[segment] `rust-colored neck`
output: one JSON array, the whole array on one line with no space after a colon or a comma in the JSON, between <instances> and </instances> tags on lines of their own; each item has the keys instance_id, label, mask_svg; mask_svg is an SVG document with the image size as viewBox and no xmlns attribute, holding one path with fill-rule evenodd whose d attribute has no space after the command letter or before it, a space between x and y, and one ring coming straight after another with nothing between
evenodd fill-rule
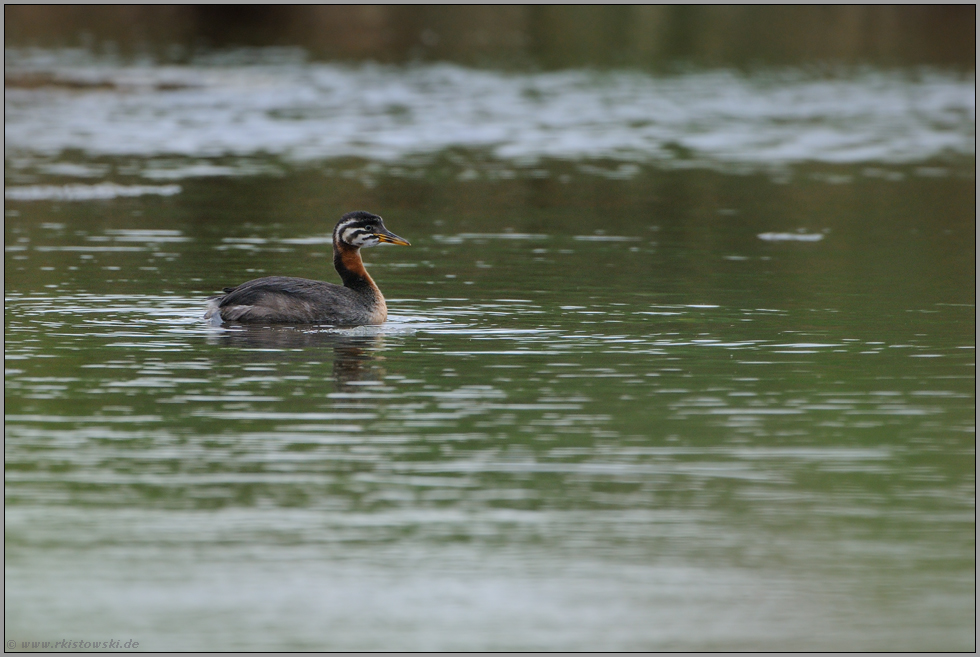
<instances>
[{"instance_id":1,"label":"rust-colored neck","mask_svg":"<svg viewBox=\"0 0 980 657\"><path fill-rule=\"evenodd\" d=\"M339 241L334 241L334 265L341 277L344 286L353 290L363 292L371 291L380 296L379 290L365 268L358 248Z\"/></svg>"}]
</instances>

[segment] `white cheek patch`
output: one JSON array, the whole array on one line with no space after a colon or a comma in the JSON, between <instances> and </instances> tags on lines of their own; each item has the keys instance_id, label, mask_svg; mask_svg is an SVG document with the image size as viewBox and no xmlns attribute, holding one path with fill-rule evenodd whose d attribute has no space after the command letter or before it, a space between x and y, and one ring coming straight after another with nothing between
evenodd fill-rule
<instances>
[{"instance_id":1,"label":"white cheek patch","mask_svg":"<svg viewBox=\"0 0 980 657\"><path fill-rule=\"evenodd\" d=\"M357 227L350 227L342 230L340 235L342 240L348 244L358 247L373 246L380 242L371 232L365 229Z\"/></svg>"},{"instance_id":2,"label":"white cheek patch","mask_svg":"<svg viewBox=\"0 0 980 657\"><path fill-rule=\"evenodd\" d=\"M359 229L351 227L349 228L343 228L340 232L340 237L342 241L349 244L353 244L353 241L358 230Z\"/></svg>"}]
</instances>

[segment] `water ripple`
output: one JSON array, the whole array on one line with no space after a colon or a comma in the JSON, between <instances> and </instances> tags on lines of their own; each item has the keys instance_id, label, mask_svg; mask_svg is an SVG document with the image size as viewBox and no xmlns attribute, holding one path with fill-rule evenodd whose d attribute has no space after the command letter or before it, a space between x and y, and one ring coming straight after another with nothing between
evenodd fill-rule
<instances>
[{"instance_id":1,"label":"water ripple","mask_svg":"<svg viewBox=\"0 0 980 657\"><path fill-rule=\"evenodd\" d=\"M300 63L246 66L161 66L74 62L68 53L60 58L8 51L8 72L52 71L60 79L99 76L111 87L82 90L7 89L5 95L5 151L12 164L79 150L91 156L183 157L193 159L237 156L239 163L203 170L198 162L161 172L158 164L149 164L142 174L150 179L256 173L252 156L269 154L297 162L350 157L393 163L456 148L483 150L498 160L523 166L544 159L606 159L668 167L691 166L740 170L768 170L808 161L831 163L910 163L951 155L972 160L975 150L975 85L972 77L934 71L914 75L864 69L829 78L775 71L744 75L728 71L705 71L662 77L636 72L597 73L578 71L520 74L468 69L450 64L427 64L408 67ZM8 189L8 197L70 197L69 189L24 188ZM173 187L115 188L113 194L172 193ZM626 164L615 171L599 170L597 176L630 177L640 169ZM763 233L762 239L820 239L820 235ZM160 92L160 80L180 89Z\"/></svg>"}]
</instances>

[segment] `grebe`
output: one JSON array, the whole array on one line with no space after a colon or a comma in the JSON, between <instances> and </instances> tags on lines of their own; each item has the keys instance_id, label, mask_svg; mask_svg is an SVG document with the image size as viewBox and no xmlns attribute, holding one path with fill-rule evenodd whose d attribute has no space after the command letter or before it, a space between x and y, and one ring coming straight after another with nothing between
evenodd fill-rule
<instances>
[{"instance_id":1,"label":"grebe","mask_svg":"<svg viewBox=\"0 0 980 657\"><path fill-rule=\"evenodd\" d=\"M343 282L343 286L309 279L275 276L254 279L233 288L224 288L224 294L209 298L205 319L216 326L225 321L248 323L265 323L329 324L347 326L384 323L387 316L387 307L381 292L364 267L359 249L384 243L409 246L409 242L387 230L381 217L367 212L357 211L345 214L333 230L333 247L334 265Z\"/></svg>"}]
</instances>

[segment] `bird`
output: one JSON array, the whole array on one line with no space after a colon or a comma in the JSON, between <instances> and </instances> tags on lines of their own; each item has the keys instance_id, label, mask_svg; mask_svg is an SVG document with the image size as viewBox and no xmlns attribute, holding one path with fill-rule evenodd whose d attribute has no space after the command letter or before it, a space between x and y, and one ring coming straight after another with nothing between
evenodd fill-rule
<instances>
[{"instance_id":1,"label":"bird","mask_svg":"<svg viewBox=\"0 0 980 657\"><path fill-rule=\"evenodd\" d=\"M327 324L341 326L375 325L384 323L387 318L387 307L383 295L365 268L359 250L383 243L410 246L410 242L388 231L381 216L363 211L354 211L343 215L333 231L333 261L344 285L309 279L281 276L270 276L251 280L234 287L224 288L224 293L208 298L205 318L211 325L220 325L224 322L271 324Z\"/></svg>"}]
</instances>

